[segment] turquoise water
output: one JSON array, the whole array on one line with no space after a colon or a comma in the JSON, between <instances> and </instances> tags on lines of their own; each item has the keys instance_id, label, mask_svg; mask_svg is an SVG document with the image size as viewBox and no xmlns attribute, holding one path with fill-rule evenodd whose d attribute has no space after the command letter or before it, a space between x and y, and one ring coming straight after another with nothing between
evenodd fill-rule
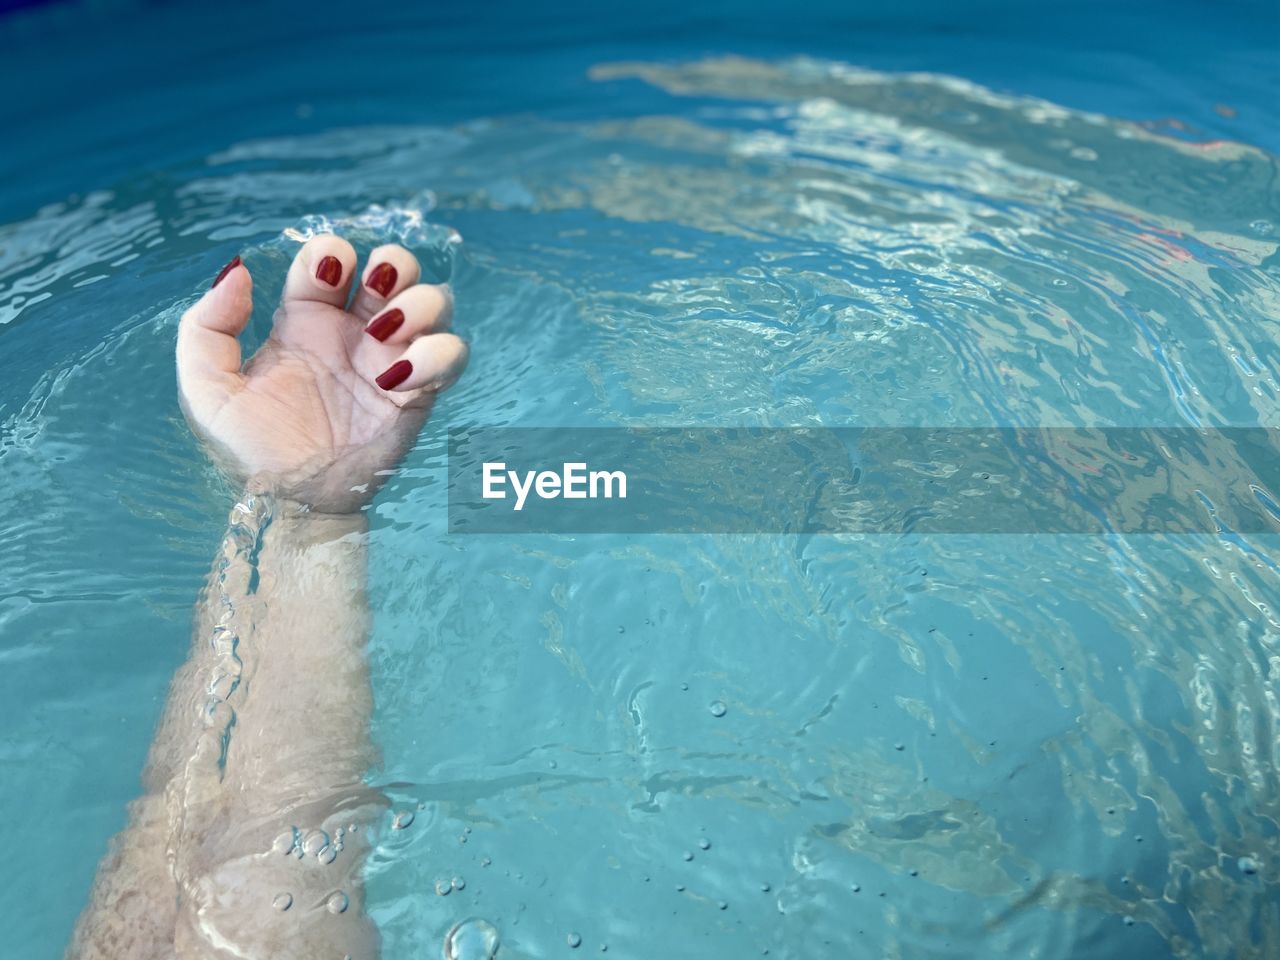
<instances>
[{"instance_id":1,"label":"turquoise water","mask_svg":"<svg viewBox=\"0 0 1280 960\"><path fill-rule=\"evenodd\" d=\"M1280 954L1277 543L1274 535L1113 538L1056 536L444 536L445 429L452 426L1280 426L1280 199L1277 195L1275 17L1272 7L1055 8L1036 17L993 3L958 16L925 3L904 21L820 8L800 22L764 8L626 9L609 20L506 10L484 21L455 13L347 27L322 13L231 6L212 26L184 7L45 8L0 23L9 86L0 194L0 823L4 823L6 956L59 956L109 838L120 827L231 500L181 422L171 370L175 320L223 262L240 251L256 275L260 337L297 236L332 227L364 249L393 238L408 244L457 290L457 328L472 340L473 365L373 506L371 654L382 765L368 776L416 818L406 831L384 823L367 874L387 960L437 956L452 923L481 916L500 932L503 958L596 954L637 958L842 957L1265 957Z\"/></svg>"}]
</instances>

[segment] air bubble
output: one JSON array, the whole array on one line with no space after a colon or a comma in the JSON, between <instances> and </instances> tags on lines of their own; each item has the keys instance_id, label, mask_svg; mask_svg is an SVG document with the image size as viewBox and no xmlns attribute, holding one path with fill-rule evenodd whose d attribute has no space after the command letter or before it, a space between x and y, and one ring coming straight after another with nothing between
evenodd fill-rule
<instances>
[{"instance_id":1,"label":"air bubble","mask_svg":"<svg viewBox=\"0 0 1280 960\"><path fill-rule=\"evenodd\" d=\"M293 898L291 894L286 892L278 893L273 899L272 905L275 910L279 912L284 912L290 909L293 903Z\"/></svg>"},{"instance_id":2,"label":"air bubble","mask_svg":"<svg viewBox=\"0 0 1280 960\"><path fill-rule=\"evenodd\" d=\"M324 848L317 854L317 858L321 864L326 865L333 863L337 856L337 849L332 844Z\"/></svg>"},{"instance_id":3,"label":"air bubble","mask_svg":"<svg viewBox=\"0 0 1280 960\"><path fill-rule=\"evenodd\" d=\"M1133 926L1136 920L1131 916L1127 915L1123 917L1123 921L1124 925L1129 926Z\"/></svg>"},{"instance_id":4,"label":"air bubble","mask_svg":"<svg viewBox=\"0 0 1280 960\"><path fill-rule=\"evenodd\" d=\"M576 948L580 946L582 942L581 936L575 932L571 932L566 936L566 941L569 947Z\"/></svg>"},{"instance_id":5,"label":"air bubble","mask_svg":"<svg viewBox=\"0 0 1280 960\"><path fill-rule=\"evenodd\" d=\"M302 852L306 855L315 855L328 846L330 842L330 837L322 830L316 829L308 832L303 838L301 845Z\"/></svg>"},{"instance_id":6,"label":"air bubble","mask_svg":"<svg viewBox=\"0 0 1280 960\"><path fill-rule=\"evenodd\" d=\"M452 891L452 886L450 881L441 879L435 883L435 892L440 896L448 896Z\"/></svg>"},{"instance_id":7,"label":"air bubble","mask_svg":"<svg viewBox=\"0 0 1280 960\"><path fill-rule=\"evenodd\" d=\"M392 828L396 830L400 830L407 829L414 821L415 815L412 811L404 810L396 813L393 819Z\"/></svg>"},{"instance_id":8,"label":"air bubble","mask_svg":"<svg viewBox=\"0 0 1280 960\"><path fill-rule=\"evenodd\" d=\"M450 882L451 888L455 891L460 891L466 888L466 884L465 879L460 876L454 876Z\"/></svg>"},{"instance_id":9,"label":"air bubble","mask_svg":"<svg viewBox=\"0 0 1280 960\"><path fill-rule=\"evenodd\" d=\"M468 918L458 923L446 934L443 952L445 960L492 960L496 953L499 945L499 935L497 929L485 920L476 918Z\"/></svg>"},{"instance_id":10,"label":"air bubble","mask_svg":"<svg viewBox=\"0 0 1280 960\"><path fill-rule=\"evenodd\" d=\"M1240 857L1237 863L1238 869L1243 873L1247 875L1254 875L1258 873L1260 868L1258 862L1253 858L1248 856Z\"/></svg>"},{"instance_id":11,"label":"air bubble","mask_svg":"<svg viewBox=\"0 0 1280 960\"><path fill-rule=\"evenodd\" d=\"M761 892L765 893L769 893L771 890L771 885L767 882L765 882L760 885Z\"/></svg>"},{"instance_id":12,"label":"air bubble","mask_svg":"<svg viewBox=\"0 0 1280 960\"><path fill-rule=\"evenodd\" d=\"M716 717L723 717L727 712L727 706L722 700L715 700L709 705L709 709L712 715Z\"/></svg>"},{"instance_id":13,"label":"air bubble","mask_svg":"<svg viewBox=\"0 0 1280 960\"><path fill-rule=\"evenodd\" d=\"M690 851L685 851L683 854L683 858L686 862L694 860L694 854Z\"/></svg>"},{"instance_id":14,"label":"air bubble","mask_svg":"<svg viewBox=\"0 0 1280 960\"><path fill-rule=\"evenodd\" d=\"M710 849L711 845L710 841L704 838L699 841L699 847L705 851Z\"/></svg>"},{"instance_id":15,"label":"air bubble","mask_svg":"<svg viewBox=\"0 0 1280 960\"><path fill-rule=\"evenodd\" d=\"M728 909L728 903L722 900L718 902L718 908L723 911Z\"/></svg>"},{"instance_id":16,"label":"air bubble","mask_svg":"<svg viewBox=\"0 0 1280 960\"><path fill-rule=\"evenodd\" d=\"M296 841L296 832L291 830L281 834L273 841L272 848L272 852L284 854L288 854L292 852Z\"/></svg>"},{"instance_id":17,"label":"air bubble","mask_svg":"<svg viewBox=\"0 0 1280 960\"><path fill-rule=\"evenodd\" d=\"M349 903L349 899L345 893L341 891L337 891L329 896L326 902L326 909L332 914L339 914L343 913L348 909Z\"/></svg>"}]
</instances>

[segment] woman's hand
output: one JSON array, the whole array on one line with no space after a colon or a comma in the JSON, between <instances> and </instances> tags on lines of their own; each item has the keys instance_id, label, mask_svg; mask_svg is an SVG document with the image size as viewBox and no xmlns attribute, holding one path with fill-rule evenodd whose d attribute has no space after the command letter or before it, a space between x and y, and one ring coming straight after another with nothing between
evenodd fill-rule
<instances>
[{"instance_id":1,"label":"woman's hand","mask_svg":"<svg viewBox=\"0 0 1280 960\"><path fill-rule=\"evenodd\" d=\"M467 346L447 332L452 303L447 287L420 284L417 259L398 245L373 250L349 306L349 290L356 267L356 254L349 242L328 234L308 240L291 265L269 339L242 369L238 335L247 325L252 309L252 279L238 257L222 271L212 288L182 317L176 349L181 403L193 430L208 444L220 465L237 481L251 480L272 492L328 513L351 512L365 501L414 440L431 409L435 395L456 380L467 363Z\"/></svg>"}]
</instances>

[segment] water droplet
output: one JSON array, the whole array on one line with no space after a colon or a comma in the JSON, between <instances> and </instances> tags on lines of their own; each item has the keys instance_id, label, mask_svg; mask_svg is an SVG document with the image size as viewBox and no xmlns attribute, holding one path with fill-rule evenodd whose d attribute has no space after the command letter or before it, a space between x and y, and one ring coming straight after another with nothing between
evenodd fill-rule
<instances>
[{"instance_id":1,"label":"water droplet","mask_svg":"<svg viewBox=\"0 0 1280 960\"><path fill-rule=\"evenodd\" d=\"M680 685L680 689L683 691L687 691L689 688L688 683L682 682Z\"/></svg>"},{"instance_id":2,"label":"water droplet","mask_svg":"<svg viewBox=\"0 0 1280 960\"><path fill-rule=\"evenodd\" d=\"M273 908L279 912L285 912L292 906L293 898L291 893L283 892L276 895L273 899L272 904Z\"/></svg>"},{"instance_id":3,"label":"water droplet","mask_svg":"<svg viewBox=\"0 0 1280 960\"><path fill-rule=\"evenodd\" d=\"M492 960L496 953L499 945L499 935L497 929L485 920L476 918L468 918L455 925L446 935L444 942L444 960Z\"/></svg>"},{"instance_id":4,"label":"water droplet","mask_svg":"<svg viewBox=\"0 0 1280 960\"><path fill-rule=\"evenodd\" d=\"M576 948L581 945L582 939L578 933L574 932L570 932L566 937L566 941L569 947Z\"/></svg>"},{"instance_id":5,"label":"water droplet","mask_svg":"<svg viewBox=\"0 0 1280 960\"><path fill-rule=\"evenodd\" d=\"M1123 923L1127 926L1133 926L1135 922L1134 917L1127 915L1123 919Z\"/></svg>"},{"instance_id":6,"label":"water droplet","mask_svg":"<svg viewBox=\"0 0 1280 960\"><path fill-rule=\"evenodd\" d=\"M723 701L715 700L709 705L709 709L712 715L716 717L723 717L727 711L727 707Z\"/></svg>"},{"instance_id":7,"label":"water droplet","mask_svg":"<svg viewBox=\"0 0 1280 960\"><path fill-rule=\"evenodd\" d=\"M918 869L913 868L909 872L910 876L917 877L919 873Z\"/></svg>"},{"instance_id":8,"label":"water droplet","mask_svg":"<svg viewBox=\"0 0 1280 960\"><path fill-rule=\"evenodd\" d=\"M466 883L464 878L460 876L456 876L451 879L450 884L453 890L458 891L465 889Z\"/></svg>"},{"instance_id":9,"label":"water droplet","mask_svg":"<svg viewBox=\"0 0 1280 960\"><path fill-rule=\"evenodd\" d=\"M409 810L404 810L396 813L393 819L392 828L396 830L401 830L406 829L414 822L415 814Z\"/></svg>"},{"instance_id":10,"label":"water droplet","mask_svg":"<svg viewBox=\"0 0 1280 960\"><path fill-rule=\"evenodd\" d=\"M1237 862L1238 869L1243 873L1247 875L1253 875L1257 874L1260 868L1258 862L1251 857L1247 856L1239 858Z\"/></svg>"},{"instance_id":11,"label":"water droplet","mask_svg":"<svg viewBox=\"0 0 1280 960\"><path fill-rule=\"evenodd\" d=\"M728 903L722 900L718 902L718 906L720 910L727 910Z\"/></svg>"},{"instance_id":12,"label":"water droplet","mask_svg":"<svg viewBox=\"0 0 1280 960\"><path fill-rule=\"evenodd\" d=\"M694 854L690 851L685 851L683 854L683 858L686 862L694 860Z\"/></svg>"},{"instance_id":13,"label":"water droplet","mask_svg":"<svg viewBox=\"0 0 1280 960\"><path fill-rule=\"evenodd\" d=\"M333 863L337 855L337 850L333 845L329 845L317 853L317 858L321 864L326 865Z\"/></svg>"},{"instance_id":14,"label":"water droplet","mask_svg":"<svg viewBox=\"0 0 1280 960\"><path fill-rule=\"evenodd\" d=\"M442 879L437 881L435 884L435 892L440 896L448 896L452 891L452 886L450 882Z\"/></svg>"},{"instance_id":15,"label":"water droplet","mask_svg":"<svg viewBox=\"0 0 1280 960\"><path fill-rule=\"evenodd\" d=\"M699 841L699 847L705 851L710 849L711 845L709 839L704 838Z\"/></svg>"},{"instance_id":16,"label":"water droplet","mask_svg":"<svg viewBox=\"0 0 1280 960\"><path fill-rule=\"evenodd\" d=\"M676 884L675 888L677 892L684 892L686 888L684 884Z\"/></svg>"},{"instance_id":17,"label":"water droplet","mask_svg":"<svg viewBox=\"0 0 1280 960\"><path fill-rule=\"evenodd\" d=\"M860 884L854 883L852 886L852 891L855 893L859 893L861 890Z\"/></svg>"},{"instance_id":18,"label":"water droplet","mask_svg":"<svg viewBox=\"0 0 1280 960\"><path fill-rule=\"evenodd\" d=\"M489 866L492 862L490 858L486 856L482 858L481 862L481 866L485 867Z\"/></svg>"},{"instance_id":19,"label":"water droplet","mask_svg":"<svg viewBox=\"0 0 1280 960\"><path fill-rule=\"evenodd\" d=\"M894 750L900 752L905 750L905 744L899 742L894 744Z\"/></svg>"},{"instance_id":20,"label":"water droplet","mask_svg":"<svg viewBox=\"0 0 1280 960\"><path fill-rule=\"evenodd\" d=\"M348 908L349 904L349 900L346 894L341 891L337 891L329 896L326 902L326 909L333 914L340 914L345 912Z\"/></svg>"}]
</instances>

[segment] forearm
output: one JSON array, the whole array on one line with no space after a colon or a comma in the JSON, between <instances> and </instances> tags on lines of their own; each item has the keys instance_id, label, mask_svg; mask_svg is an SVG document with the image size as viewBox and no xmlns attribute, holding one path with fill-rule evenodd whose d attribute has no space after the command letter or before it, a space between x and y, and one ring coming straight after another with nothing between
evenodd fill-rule
<instances>
[{"instance_id":1,"label":"forearm","mask_svg":"<svg viewBox=\"0 0 1280 960\"><path fill-rule=\"evenodd\" d=\"M116 854L106 860L70 955L80 957L115 956L125 941L142 956L171 942L183 957L222 956L215 943L264 950L273 957L309 956L313 946L342 942L353 955L373 956L377 935L363 914L359 870L368 845L362 830L352 835L343 828L369 820L379 801L361 782L373 758L369 737L371 698L364 652L369 618L365 596L366 526L361 516L316 515L266 496L244 496L233 510L206 588L197 604L192 655L175 676L146 776L147 796L133 805L130 827L115 841ZM152 904L154 931L141 931L125 916L130 898L142 892ZM281 892L299 901L284 917L270 915ZM349 908L337 914L327 904L340 891Z\"/></svg>"},{"instance_id":2,"label":"forearm","mask_svg":"<svg viewBox=\"0 0 1280 960\"><path fill-rule=\"evenodd\" d=\"M365 655L369 619L365 589L367 529L362 516L308 513L289 501L248 494L231 510L229 526L197 610L192 658L177 674L154 748L147 781L153 789L165 789L175 777L217 782L219 794L258 809L274 809L292 796L342 790L358 782L372 759L367 726L372 706Z\"/></svg>"},{"instance_id":3,"label":"forearm","mask_svg":"<svg viewBox=\"0 0 1280 960\"><path fill-rule=\"evenodd\" d=\"M278 501L257 546L256 581L248 585L250 624L239 610L235 612L240 678L230 699L236 718L226 746L225 781L244 803L261 811L277 810L296 797L329 795L359 784L372 759L369 732L372 703L365 652L369 623L366 589L367 526L362 515L320 515L300 511L296 505Z\"/></svg>"}]
</instances>

